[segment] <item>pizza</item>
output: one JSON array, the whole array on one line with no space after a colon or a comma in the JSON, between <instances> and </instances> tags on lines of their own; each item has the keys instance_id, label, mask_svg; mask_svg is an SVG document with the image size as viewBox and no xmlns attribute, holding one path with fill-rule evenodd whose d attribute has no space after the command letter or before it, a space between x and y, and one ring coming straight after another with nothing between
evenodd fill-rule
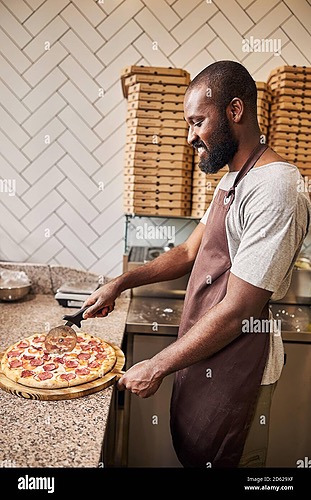
<instances>
[{"instance_id":1,"label":"pizza","mask_svg":"<svg viewBox=\"0 0 311 500\"><path fill-rule=\"evenodd\" d=\"M52 389L64 388L86 383L102 377L107 373L113 369L117 359L114 347L102 339L98 338L86 333L77 333L77 343L73 350L69 352L59 353L50 353L46 350L45 345L46 334L35 334L20 341L15 343L5 351L1 361L1 370L6 377L13 381L29 387Z\"/></svg>"}]
</instances>

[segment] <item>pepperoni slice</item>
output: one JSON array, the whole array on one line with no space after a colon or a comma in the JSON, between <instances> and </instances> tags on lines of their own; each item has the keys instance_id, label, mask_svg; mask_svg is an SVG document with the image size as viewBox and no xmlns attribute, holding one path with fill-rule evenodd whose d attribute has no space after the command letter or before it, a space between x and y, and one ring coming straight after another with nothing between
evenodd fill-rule
<instances>
[{"instance_id":1,"label":"pepperoni slice","mask_svg":"<svg viewBox=\"0 0 311 500\"><path fill-rule=\"evenodd\" d=\"M95 361L93 361L88 364L88 367L92 368L96 368L100 366L100 363L94 360Z\"/></svg>"},{"instance_id":2,"label":"pepperoni slice","mask_svg":"<svg viewBox=\"0 0 311 500\"><path fill-rule=\"evenodd\" d=\"M16 368L22 366L22 362L20 360L16 359L12 360L9 364L10 368Z\"/></svg>"},{"instance_id":3,"label":"pepperoni slice","mask_svg":"<svg viewBox=\"0 0 311 500\"><path fill-rule=\"evenodd\" d=\"M77 359L84 360L88 360L91 356L91 354L87 353L82 353L77 356L79 358Z\"/></svg>"},{"instance_id":4,"label":"pepperoni slice","mask_svg":"<svg viewBox=\"0 0 311 500\"><path fill-rule=\"evenodd\" d=\"M38 377L41 381L53 378L53 374L50 372L40 372L38 375Z\"/></svg>"},{"instance_id":5,"label":"pepperoni slice","mask_svg":"<svg viewBox=\"0 0 311 500\"><path fill-rule=\"evenodd\" d=\"M29 342L25 341L21 341L17 346L18 348L23 349L27 348L29 346Z\"/></svg>"},{"instance_id":6,"label":"pepperoni slice","mask_svg":"<svg viewBox=\"0 0 311 500\"><path fill-rule=\"evenodd\" d=\"M75 371L76 374L79 375L88 375L90 372L91 371L87 368L77 368Z\"/></svg>"},{"instance_id":7,"label":"pepperoni slice","mask_svg":"<svg viewBox=\"0 0 311 500\"><path fill-rule=\"evenodd\" d=\"M61 374L60 377L62 379L68 381L73 379L77 377L76 376L74 373L69 373L67 374Z\"/></svg>"},{"instance_id":8,"label":"pepperoni slice","mask_svg":"<svg viewBox=\"0 0 311 500\"><path fill-rule=\"evenodd\" d=\"M106 358L107 358L107 357L106 353L102 352L104 353L100 353L96 354L96 359L102 360Z\"/></svg>"},{"instance_id":9,"label":"pepperoni slice","mask_svg":"<svg viewBox=\"0 0 311 500\"><path fill-rule=\"evenodd\" d=\"M51 363L46 365L42 368L46 371L52 371L56 369L57 367L58 366L54 363Z\"/></svg>"},{"instance_id":10,"label":"pepperoni slice","mask_svg":"<svg viewBox=\"0 0 311 500\"><path fill-rule=\"evenodd\" d=\"M45 361L49 361L51 357L50 356L48 353L44 353L43 357L41 358Z\"/></svg>"},{"instance_id":11,"label":"pepperoni slice","mask_svg":"<svg viewBox=\"0 0 311 500\"><path fill-rule=\"evenodd\" d=\"M11 350L13 351L9 351L7 354L7 357L16 357L20 355L22 351L18 350L20 351L16 350Z\"/></svg>"},{"instance_id":12,"label":"pepperoni slice","mask_svg":"<svg viewBox=\"0 0 311 500\"><path fill-rule=\"evenodd\" d=\"M21 373L21 377L24 378L30 377L34 375L34 372L29 370L23 370Z\"/></svg>"},{"instance_id":13,"label":"pepperoni slice","mask_svg":"<svg viewBox=\"0 0 311 500\"><path fill-rule=\"evenodd\" d=\"M92 349L92 345L86 344L82 344L82 345L78 347L80 347L82 351L88 351Z\"/></svg>"},{"instance_id":14,"label":"pepperoni slice","mask_svg":"<svg viewBox=\"0 0 311 500\"><path fill-rule=\"evenodd\" d=\"M37 346L31 345L31 349L32 348L38 351L44 350L43 349L43 347L41 346Z\"/></svg>"},{"instance_id":15,"label":"pepperoni slice","mask_svg":"<svg viewBox=\"0 0 311 500\"><path fill-rule=\"evenodd\" d=\"M35 358L35 356L33 355L27 355L25 354L21 357L23 357L23 359L27 360L31 360Z\"/></svg>"},{"instance_id":16,"label":"pepperoni slice","mask_svg":"<svg viewBox=\"0 0 311 500\"><path fill-rule=\"evenodd\" d=\"M32 339L33 342L36 343L41 343L45 342L46 336L44 335L40 335L42 336L37 336Z\"/></svg>"},{"instance_id":17,"label":"pepperoni slice","mask_svg":"<svg viewBox=\"0 0 311 500\"><path fill-rule=\"evenodd\" d=\"M85 339L83 337L79 336L77 336L77 343L81 343L84 342Z\"/></svg>"},{"instance_id":18,"label":"pepperoni slice","mask_svg":"<svg viewBox=\"0 0 311 500\"><path fill-rule=\"evenodd\" d=\"M65 363L66 367L71 368L77 368L75 367L79 366L79 362L76 360L66 360Z\"/></svg>"},{"instance_id":19,"label":"pepperoni slice","mask_svg":"<svg viewBox=\"0 0 311 500\"><path fill-rule=\"evenodd\" d=\"M43 359L37 358L33 358L35 359L30 360L30 365L33 366L40 366L44 364L44 363Z\"/></svg>"},{"instance_id":20,"label":"pepperoni slice","mask_svg":"<svg viewBox=\"0 0 311 500\"><path fill-rule=\"evenodd\" d=\"M55 357L55 362L63 364L65 363L65 359L62 357Z\"/></svg>"}]
</instances>

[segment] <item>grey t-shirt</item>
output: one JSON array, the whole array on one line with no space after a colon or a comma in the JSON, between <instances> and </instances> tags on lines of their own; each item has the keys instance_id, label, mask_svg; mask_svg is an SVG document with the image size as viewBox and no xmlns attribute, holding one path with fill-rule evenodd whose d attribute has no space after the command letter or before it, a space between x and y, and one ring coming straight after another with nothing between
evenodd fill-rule
<instances>
[{"instance_id":1,"label":"grey t-shirt","mask_svg":"<svg viewBox=\"0 0 311 500\"><path fill-rule=\"evenodd\" d=\"M290 285L292 270L296 259L301 250L303 242L308 233L311 217L311 203L308 193L304 193L299 186L303 185L302 177L297 167L285 162L275 162L258 167L252 168L237 186L234 200L228 212L226 219L226 229L229 251L232 264L231 271L234 275L255 286L272 292L271 300L278 300L284 297ZM280 332L270 334L270 353L262 384L274 383L280 376L283 364L283 347ZM229 172L222 177L215 190L214 197L218 189L229 190L238 172ZM206 225L208 219L209 208L200 221Z\"/></svg>"}]
</instances>

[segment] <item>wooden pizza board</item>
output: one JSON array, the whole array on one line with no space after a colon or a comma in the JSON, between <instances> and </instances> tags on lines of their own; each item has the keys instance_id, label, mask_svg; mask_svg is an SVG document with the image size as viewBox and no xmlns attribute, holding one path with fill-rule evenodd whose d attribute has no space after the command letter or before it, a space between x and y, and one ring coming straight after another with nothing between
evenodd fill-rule
<instances>
[{"instance_id":1,"label":"wooden pizza board","mask_svg":"<svg viewBox=\"0 0 311 500\"><path fill-rule=\"evenodd\" d=\"M50 400L58 400L73 399L89 395L100 391L112 385L120 378L125 362L125 356L122 350L117 346L106 341L105 342L114 348L116 355L116 362L112 370L103 376L93 381L66 388L52 389L43 389L27 386L10 380L0 371L0 386L3 390L21 398L28 399L45 401ZM4 353L0 353L0 361L2 357Z\"/></svg>"}]
</instances>

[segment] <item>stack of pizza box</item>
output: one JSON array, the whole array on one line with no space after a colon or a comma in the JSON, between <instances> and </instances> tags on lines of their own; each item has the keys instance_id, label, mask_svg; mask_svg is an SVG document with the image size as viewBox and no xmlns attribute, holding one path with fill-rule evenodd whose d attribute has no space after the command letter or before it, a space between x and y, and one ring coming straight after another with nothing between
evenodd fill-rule
<instances>
[{"instance_id":1,"label":"stack of pizza box","mask_svg":"<svg viewBox=\"0 0 311 500\"><path fill-rule=\"evenodd\" d=\"M215 174L206 174L201 171L198 165L199 163L199 157L197 153L195 153L194 160L194 165L192 183L192 203L191 216L197 218L201 218L209 206L212 200L214 193L216 187L223 175L228 171L227 165Z\"/></svg>"},{"instance_id":2,"label":"stack of pizza box","mask_svg":"<svg viewBox=\"0 0 311 500\"><path fill-rule=\"evenodd\" d=\"M311 67L299 66L282 66L272 71L269 76L268 80L268 84L271 90L272 98L270 113L269 138L268 139L269 146L287 161L296 165L304 176L311 176L311 131L310 127L311 111Z\"/></svg>"},{"instance_id":3,"label":"stack of pizza box","mask_svg":"<svg viewBox=\"0 0 311 500\"><path fill-rule=\"evenodd\" d=\"M154 215L165 216L191 216L191 193L193 158L194 150L187 142L188 127L184 117L183 101L186 89L190 81L190 74L182 69L174 68L143 66L128 66L122 71L121 78L123 93L128 102L126 119L127 129L124 169L124 213L150 216Z\"/></svg>"},{"instance_id":4,"label":"stack of pizza box","mask_svg":"<svg viewBox=\"0 0 311 500\"><path fill-rule=\"evenodd\" d=\"M268 133L269 127L269 117L271 101L272 97L271 96L271 92L267 83L265 82L256 82L257 90L257 113L258 121L262 136L262 141L263 143L267 142Z\"/></svg>"}]
</instances>

